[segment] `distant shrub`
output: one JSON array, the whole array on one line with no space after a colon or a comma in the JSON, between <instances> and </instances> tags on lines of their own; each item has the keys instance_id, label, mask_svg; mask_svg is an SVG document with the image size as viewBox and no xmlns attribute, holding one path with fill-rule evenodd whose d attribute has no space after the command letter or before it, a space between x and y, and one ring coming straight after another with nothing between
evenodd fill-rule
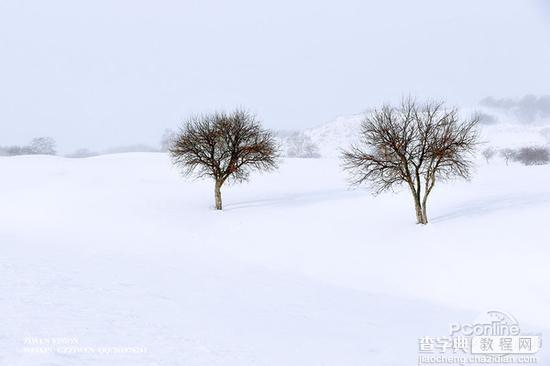
<instances>
[{"instance_id":1,"label":"distant shrub","mask_svg":"<svg viewBox=\"0 0 550 366\"><path fill-rule=\"evenodd\" d=\"M528 166L550 164L550 148L542 147L524 147L517 150L517 151L514 157L514 160Z\"/></svg>"},{"instance_id":2,"label":"distant shrub","mask_svg":"<svg viewBox=\"0 0 550 366\"><path fill-rule=\"evenodd\" d=\"M320 158L319 147L314 143L310 137L301 132L293 132L287 139L287 157L300 158Z\"/></svg>"},{"instance_id":3,"label":"distant shrub","mask_svg":"<svg viewBox=\"0 0 550 366\"><path fill-rule=\"evenodd\" d=\"M30 155L34 153L33 152L32 149L28 146L9 146L4 148L3 149L3 153L7 156Z\"/></svg>"}]
</instances>

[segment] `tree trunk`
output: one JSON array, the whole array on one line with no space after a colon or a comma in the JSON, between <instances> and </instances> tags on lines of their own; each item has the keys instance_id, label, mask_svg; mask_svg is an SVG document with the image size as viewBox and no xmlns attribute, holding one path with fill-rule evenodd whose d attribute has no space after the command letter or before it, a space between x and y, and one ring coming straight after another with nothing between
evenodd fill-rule
<instances>
[{"instance_id":1,"label":"tree trunk","mask_svg":"<svg viewBox=\"0 0 550 366\"><path fill-rule=\"evenodd\" d=\"M413 194L415 202L415 208L417 219L417 224L427 224L427 221L425 205L425 200L428 193L427 186L424 195L424 199L421 201L422 193L421 176L417 169L415 176L416 180L416 185L413 190Z\"/></svg>"},{"instance_id":2,"label":"tree trunk","mask_svg":"<svg viewBox=\"0 0 550 366\"><path fill-rule=\"evenodd\" d=\"M426 181L425 191L424 194L421 205L422 209L422 215L423 219L421 223L423 224L427 224L428 222L427 209L427 201L430 194L435 184L435 178L432 174L431 178Z\"/></svg>"},{"instance_id":3,"label":"tree trunk","mask_svg":"<svg viewBox=\"0 0 550 366\"><path fill-rule=\"evenodd\" d=\"M427 220L425 214L425 209L422 204L421 197L419 190L414 184L412 180L409 180L408 182L410 190L414 200L415 205L415 209L417 221L417 224L426 224Z\"/></svg>"},{"instance_id":4,"label":"tree trunk","mask_svg":"<svg viewBox=\"0 0 550 366\"><path fill-rule=\"evenodd\" d=\"M216 179L215 186L215 206L216 210L222 210L222 201L221 190L222 182L217 180Z\"/></svg>"},{"instance_id":5,"label":"tree trunk","mask_svg":"<svg viewBox=\"0 0 550 366\"><path fill-rule=\"evenodd\" d=\"M423 220L422 220L421 224L425 224L424 225L428 223L427 208L426 210L427 204L427 196L426 196L423 201L422 206L422 216Z\"/></svg>"},{"instance_id":6,"label":"tree trunk","mask_svg":"<svg viewBox=\"0 0 550 366\"><path fill-rule=\"evenodd\" d=\"M422 204L419 197L415 196L414 195L415 207L416 214L417 220L417 224L427 224L427 221L425 213L426 212L425 208Z\"/></svg>"}]
</instances>

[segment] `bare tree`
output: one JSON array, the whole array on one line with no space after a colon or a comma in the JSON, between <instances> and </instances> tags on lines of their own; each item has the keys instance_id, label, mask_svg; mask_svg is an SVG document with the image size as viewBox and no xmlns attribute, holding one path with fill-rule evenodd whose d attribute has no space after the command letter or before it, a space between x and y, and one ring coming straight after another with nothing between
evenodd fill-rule
<instances>
[{"instance_id":1,"label":"bare tree","mask_svg":"<svg viewBox=\"0 0 550 366\"><path fill-rule=\"evenodd\" d=\"M410 98L402 101L399 107L386 105L367 116L361 125L360 142L343 153L343 168L351 173L352 184L370 183L375 195L404 183L408 185L414 200L417 222L421 224L427 224L428 220L426 207L428 198L434 187L436 182L458 177L469 179L472 166L472 159L479 143L477 117L462 121L459 117L457 109L446 109L443 103L433 103L419 104Z\"/></svg>"},{"instance_id":2,"label":"bare tree","mask_svg":"<svg viewBox=\"0 0 550 366\"><path fill-rule=\"evenodd\" d=\"M54 139L50 137L39 137L31 140L31 141L28 147L32 154L56 155L56 144Z\"/></svg>"},{"instance_id":3,"label":"bare tree","mask_svg":"<svg viewBox=\"0 0 550 366\"><path fill-rule=\"evenodd\" d=\"M306 158L312 158L317 159L321 157L321 154L319 153L319 149L318 145L312 142L307 142L304 146L303 150L304 152L303 156ZM310 140L312 138L308 137L309 141Z\"/></svg>"},{"instance_id":4,"label":"bare tree","mask_svg":"<svg viewBox=\"0 0 550 366\"><path fill-rule=\"evenodd\" d=\"M242 110L238 110L232 113L218 113L193 117L189 119L179 133L170 149L170 153L175 164L183 168L185 175L193 175L198 178L209 177L215 180L215 206L217 210L222 210L221 186L228 180L239 182L248 180L251 171L267 171L277 168L277 148L273 134L269 131L262 129L260 123L254 115Z\"/></svg>"},{"instance_id":5,"label":"bare tree","mask_svg":"<svg viewBox=\"0 0 550 366\"><path fill-rule=\"evenodd\" d=\"M496 152L496 150L492 147L488 147L482 151L482 155L483 155L487 163L488 165L491 159L495 156Z\"/></svg>"},{"instance_id":6,"label":"bare tree","mask_svg":"<svg viewBox=\"0 0 550 366\"><path fill-rule=\"evenodd\" d=\"M509 166L509 162L515 160L515 157L517 153L516 150L515 150L511 148L505 148L500 150L500 156L504 158L507 166L508 164Z\"/></svg>"}]
</instances>

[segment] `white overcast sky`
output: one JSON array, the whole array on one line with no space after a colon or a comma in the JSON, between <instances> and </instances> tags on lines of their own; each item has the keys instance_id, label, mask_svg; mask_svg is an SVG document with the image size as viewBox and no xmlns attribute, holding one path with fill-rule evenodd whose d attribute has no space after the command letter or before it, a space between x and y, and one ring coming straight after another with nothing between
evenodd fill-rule
<instances>
[{"instance_id":1,"label":"white overcast sky","mask_svg":"<svg viewBox=\"0 0 550 366\"><path fill-rule=\"evenodd\" d=\"M326 122L339 115L351 114L410 93L423 97L444 98L455 104L471 106L485 96L511 97L529 94L550 94L550 5L548 0L341 0L216 1L212 0L0 0L0 144L24 143L34 136L45 135L54 137L63 152L85 146L96 149L140 142L156 145L164 128L176 127L188 114L244 106L259 114L267 127L284 129L310 127Z\"/></svg>"}]
</instances>

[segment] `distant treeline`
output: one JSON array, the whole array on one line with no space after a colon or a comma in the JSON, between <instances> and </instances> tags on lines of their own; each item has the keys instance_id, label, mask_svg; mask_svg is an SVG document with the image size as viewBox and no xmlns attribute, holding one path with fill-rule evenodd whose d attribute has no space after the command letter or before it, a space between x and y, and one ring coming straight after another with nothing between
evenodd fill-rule
<instances>
[{"instance_id":1,"label":"distant treeline","mask_svg":"<svg viewBox=\"0 0 550 366\"><path fill-rule=\"evenodd\" d=\"M56 144L55 140L50 137L38 137L31 140L28 144L24 145L0 146L0 156L40 155L57 155ZM130 145L115 147L101 151L94 151L84 148L80 148L69 154L64 155L65 157L74 158L84 158L108 154L112 154L134 152L158 152L162 150L143 144L133 144L135 145Z\"/></svg>"},{"instance_id":2,"label":"distant treeline","mask_svg":"<svg viewBox=\"0 0 550 366\"><path fill-rule=\"evenodd\" d=\"M26 145L21 146L17 145L11 146L0 147L0 155L5 156L30 155L56 155L56 144L54 139L50 137L38 137L33 139Z\"/></svg>"},{"instance_id":3,"label":"distant treeline","mask_svg":"<svg viewBox=\"0 0 550 366\"><path fill-rule=\"evenodd\" d=\"M490 146L481 152L488 164L493 157L494 157L498 154L504 159L507 165L511 162L518 162L524 165L530 166L533 165L543 165L550 164L550 147L542 146L528 146L515 149L510 148L496 149Z\"/></svg>"}]
</instances>

